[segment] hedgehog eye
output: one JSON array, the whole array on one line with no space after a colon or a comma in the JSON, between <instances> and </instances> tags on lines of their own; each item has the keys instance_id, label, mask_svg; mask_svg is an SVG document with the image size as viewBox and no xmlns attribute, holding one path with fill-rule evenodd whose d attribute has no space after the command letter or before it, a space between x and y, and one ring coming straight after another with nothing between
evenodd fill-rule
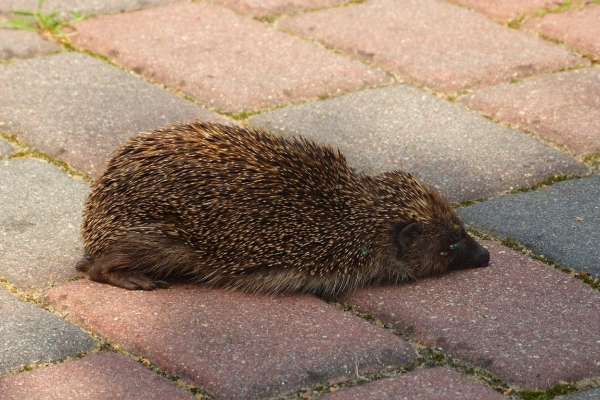
<instances>
[{"instance_id":1,"label":"hedgehog eye","mask_svg":"<svg viewBox=\"0 0 600 400\"><path fill-rule=\"evenodd\" d=\"M452 251L459 250L463 245L461 243L457 243L450 245L450 250L454 250Z\"/></svg>"}]
</instances>

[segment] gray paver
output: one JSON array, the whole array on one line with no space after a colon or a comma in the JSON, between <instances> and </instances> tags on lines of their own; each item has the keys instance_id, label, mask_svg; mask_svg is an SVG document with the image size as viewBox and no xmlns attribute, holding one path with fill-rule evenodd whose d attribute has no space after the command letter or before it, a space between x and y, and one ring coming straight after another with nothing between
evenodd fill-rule
<instances>
[{"instance_id":1,"label":"gray paver","mask_svg":"<svg viewBox=\"0 0 600 400\"><path fill-rule=\"evenodd\" d=\"M49 13L55 11L78 11L84 14L100 14L120 12L126 10L135 10L174 2L177 0L44 0L42 8L42 13ZM3 0L0 4L0 12L6 13L11 10L28 10L33 11L37 10L38 0Z\"/></svg>"},{"instance_id":2,"label":"gray paver","mask_svg":"<svg viewBox=\"0 0 600 400\"><path fill-rule=\"evenodd\" d=\"M401 332L409 334L418 342L440 349L445 353L476 365L509 382L527 390L538 388L544 390L563 381L571 382L600 375L600 327L595 316L600 314L600 293L582 282L554 268L493 242L484 242L491 255L490 267L456 272L402 285L360 289L342 296L341 301L357 306L360 311L369 313L392 325Z\"/></svg>"},{"instance_id":3,"label":"gray paver","mask_svg":"<svg viewBox=\"0 0 600 400\"><path fill-rule=\"evenodd\" d=\"M281 20L279 26L319 40L330 46L346 51L357 57L389 70L402 77L422 84L433 89L447 93L509 81L513 79L580 65L589 65L588 61L574 53L534 36L502 26L478 14L457 6L434 0L414 0L398 2L393 0L373 0L362 4L308 13Z\"/></svg>"},{"instance_id":4,"label":"gray paver","mask_svg":"<svg viewBox=\"0 0 600 400\"><path fill-rule=\"evenodd\" d=\"M483 231L502 238L509 237L530 249L536 254L541 254L562 266L571 268L577 271L585 270L600 278L600 175L563 182L531 192L502 197L457 210L459 217L465 222Z\"/></svg>"},{"instance_id":5,"label":"gray paver","mask_svg":"<svg viewBox=\"0 0 600 400\"><path fill-rule=\"evenodd\" d=\"M159 367L206 390L217 398L263 398L285 393L331 380L338 381L353 378L357 367L363 373L385 370L387 366L396 366L410 362L415 354L409 345L394 335L352 315L343 312L312 296L304 295L274 296L250 295L232 291L207 289L199 285L175 286L169 289L149 292L130 291L85 280L81 280L53 288L46 292L45 299L76 322L118 342L128 351L142 354Z\"/></svg>"},{"instance_id":6,"label":"gray paver","mask_svg":"<svg viewBox=\"0 0 600 400\"><path fill-rule=\"evenodd\" d=\"M300 135L318 142L329 143L343 152L352 166L370 174L403 168L440 190L452 201L487 197L512 188L529 186L554 174L585 174L588 168L571 158L521 133L500 127L481 116L417 89L401 85L384 88L360 91L332 99L279 109L250 118L250 124L286 135Z\"/></svg>"},{"instance_id":7,"label":"gray paver","mask_svg":"<svg viewBox=\"0 0 600 400\"><path fill-rule=\"evenodd\" d=\"M532 78L516 84L506 84L482 89L458 99L461 103L488 115L495 119L510 123L517 127L530 131L548 140L580 153L589 153L600 152L600 68L586 68Z\"/></svg>"},{"instance_id":8,"label":"gray paver","mask_svg":"<svg viewBox=\"0 0 600 400\"><path fill-rule=\"evenodd\" d=\"M600 399L600 388L596 389L590 390L583 392L582 392L565 397L564 398L563 400L596 400Z\"/></svg>"},{"instance_id":9,"label":"gray paver","mask_svg":"<svg viewBox=\"0 0 600 400\"><path fill-rule=\"evenodd\" d=\"M42 39L37 33L23 30L0 28L0 61L10 60L14 58L28 58L37 55L41 55L60 50L62 48L55 43Z\"/></svg>"},{"instance_id":10,"label":"gray paver","mask_svg":"<svg viewBox=\"0 0 600 400\"><path fill-rule=\"evenodd\" d=\"M527 21L522 27L534 30L542 34L561 41L582 53L591 57L597 61L600 57L600 14L600 6L591 6L581 9L577 8L564 12L547 14L542 18L534 18Z\"/></svg>"},{"instance_id":11,"label":"gray paver","mask_svg":"<svg viewBox=\"0 0 600 400\"><path fill-rule=\"evenodd\" d=\"M5 400L21 400L82 399L161 399L192 400L194 397L178 388L175 384L160 376L151 372L130 358L122 355L110 354L96 354L72 361L50 366L33 371L10 376L0 379L0 392Z\"/></svg>"},{"instance_id":12,"label":"gray paver","mask_svg":"<svg viewBox=\"0 0 600 400\"><path fill-rule=\"evenodd\" d=\"M73 179L55 167L43 161L28 159L12 159L0 161L0 275L4 275L9 282L23 288L44 287L53 283L63 282L76 276L74 265L82 257L83 249L79 233L82 205L90 186L82 181Z\"/></svg>"},{"instance_id":13,"label":"gray paver","mask_svg":"<svg viewBox=\"0 0 600 400\"><path fill-rule=\"evenodd\" d=\"M240 15L223 7L204 3L181 3L167 7L159 7L143 11L86 20L76 25L79 34L72 39L75 45L106 55L118 63L151 79L182 90L206 104L228 112L249 111L359 88L389 83L391 78L379 71L331 52L317 45L283 33L249 17Z\"/></svg>"},{"instance_id":14,"label":"gray paver","mask_svg":"<svg viewBox=\"0 0 600 400\"><path fill-rule=\"evenodd\" d=\"M214 3L220 4L224 6L232 9L239 13L249 14L255 17L260 17L270 15L290 13L306 9L321 7L334 6L341 4L348 3L350 0L288 0L284 1L276 0L214 0Z\"/></svg>"},{"instance_id":15,"label":"gray paver","mask_svg":"<svg viewBox=\"0 0 600 400\"><path fill-rule=\"evenodd\" d=\"M128 137L139 132L178 122L186 122L195 118L210 120L226 120L221 117L101 61L84 54L69 52L0 66L0 121L4 123L1 130L11 134L17 134L27 144L50 154L95 177L99 176L112 151Z\"/></svg>"},{"instance_id":16,"label":"gray paver","mask_svg":"<svg viewBox=\"0 0 600 400\"><path fill-rule=\"evenodd\" d=\"M557 0L521 0L517 1L511 0L452 0L450 1L471 8L494 18L508 20L517 18L521 14L527 14L535 10L543 8L550 8L557 5Z\"/></svg>"},{"instance_id":17,"label":"gray paver","mask_svg":"<svg viewBox=\"0 0 600 400\"><path fill-rule=\"evenodd\" d=\"M0 349L0 375L21 368L26 365L57 361L82 352L91 351L96 345L95 341L77 327L46 311L17 299L4 289L0 288ZM3 396L4 392L0 390Z\"/></svg>"},{"instance_id":18,"label":"gray paver","mask_svg":"<svg viewBox=\"0 0 600 400\"><path fill-rule=\"evenodd\" d=\"M14 151L14 149L12 145L6 141L2 139L0 139L0 157L7 157L11 155Z\"/></svg>"},{"instance_id":19,"label":"gray paver","mask_svg":"<svg viewBox=\"0 0 600 400\"><path fill-rule=\"evenodd\" d=\"M435 368L414 371L394 377L372 382L345 390L341 390L322 397L323 400L353 400L404 399L435 400L443 399L448 400L479 400L483 399L492 400L506 398L493 390L469 379L457 372L442 368Z\"/></svg>"}]
</instances>

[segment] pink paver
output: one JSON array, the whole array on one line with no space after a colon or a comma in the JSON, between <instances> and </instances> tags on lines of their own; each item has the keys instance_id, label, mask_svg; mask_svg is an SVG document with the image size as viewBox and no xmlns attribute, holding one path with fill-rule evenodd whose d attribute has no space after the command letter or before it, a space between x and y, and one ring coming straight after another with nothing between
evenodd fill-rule
<instances>
[{"instance_id":1,"label":"pink paver","mask_svg":"<svg viewBox=\"0 0 600 400\"><path fill-rule=\"evenodd\" d=\"M260 17L269 15L289 13L312 8L333 6L346 3L349 1L337 0L288 0L284 1L276 0L214 0L214 3L220 4L224 6L232 9L240 13L249 14L255 17Z\"/></svg>"},{"instance_id":2,"label":"pink paver","mask_svg":"<svg viewBox=\"0 0 600 400\"><path fill-rule=\"evenodd\" d=\"M430 369L417 370L390 378L372 382L345 390L341 390L322 397L323 400L371 400L388 399L451 400L479 400L484 399L488 400L505 399L502 395L489 388L477 383L455 371L442 368L434 368Z\"/></svg>"},{"instance_id":3,"label":"pink paver","mask_svg":"<svg viewBox=\"0 0 600 400\"><path fill-rule=\"evenodd\" d=\"M167 379L153 373L128 357L114 354L97 354L75 360L5 377L0 380L0 397L5 400L86 399L169 399L175 400L194 399L191 395L183 391Z\"/></svg>"},{"instance_id":4,"label":"pink paver","mask_svg":"<svg viewBox=\"0 0 600 400\"><path fill-rule=\"evenodd\" d=\"M415 340L483 368L505 380L526 389L554 387L560 381L575 381L600 374L600 326L596 317L600 314L600 292L572 277L549 266L493 242L483 242L491 254L490 267L456 272L447 275L401 285L361 289L341 297L344 302L357 306L360 311L369 313L394 326L400 331L411 335Z\"/></svg>"},{"instance_id":5,"label":"pink paver","mask_svg":"<svg viewBox=\"0 0 600 400\"><path fill-rule=\"evenodd\" d=\"M404 78L443 92L454 92L468 88L484 86L544 72L549 72L580 65L587 65L588 61L572 52L533 36L500 25L478 14L457 6L434 0L414 0L399 2L388 0L374 0L357 5L308 13L281 20L280 27L316 38L328 45L348 52L359 58L386 69Z\"/></svg>"},{"instance_id":6,"label":"pink paver","mask_svg":"<svg viewBox=\"0 0 600 400\"><path fill-rule=\"evenodd\" d=\"M328 51L317 45L283 33L249 17L239 15L223 7L202 3L180 3L178 4L136 12L90 19L76 25L79 34L73 40L74 44L106 55L120 64L148 78L182 90L210 106L229 112L253 110L339 92L388 83L391 79L381 72Z\"/></svg>"},{"instance_id":7,"label":"pink paver","mask_svg":"<svg viewBox=\"0 0 600 400\"><path fill-rule=\"evenodd\" d=\"M507 84L482 89L463 97L459 101L469 107L480 111L497 120L511 123L516 127L530 131L548 140L569 148L579 153L592 153L600 151L600 68L586 68L537 77L515 84Z\"/></svg>"},{"instance_id":8,"label":"pink paver","mask_svg":"<svg viewBox=\"0 0 600 400\"><path fill-rule=\"evenodd\" d=\"M490 16L493 18L507 20L517 18L521 13L526 14L534 10L544 8L552 8L564 2L560 0L521 0L517 1L513 0L452 0L450 1L470 8Z\"/></svg>"},{"instance_id":9,"label":"pink paver","mask_svg":"<svg viewBox=\"0 0 600 400\"><path fill-rule=\"evenodd\" d=\"M414 355L412 348L398 337L350 314L341 311L312 296L306 295L272 296L250 295L232 291L207 289L199 285L175 286L169 289L149 292L129 291L92 282L86 279L70 283L47 291L45 297L57 310L68 315L75 322L122 345L128 351L146 356L150 361L171 374L179 376L219 398L261 398L270 397L331 380L338 381L353 378L358 367L360 374L385 370L389 367L409 363Z\"/></svg>"},{"instance_id":10,"label":"pink paver","mask_svg":"<svg viewBox=\"0 0 600 400\"><path fill-rule=\"evenodd\" d=\"M578 8L564 12L547 14L542 18L537 17L529 20L522 27L533 30L547 36L561 41L580 52L591 57L597 61L600 57L600 6L590 6L582 9Z\"/></svg>"}]
</instances>

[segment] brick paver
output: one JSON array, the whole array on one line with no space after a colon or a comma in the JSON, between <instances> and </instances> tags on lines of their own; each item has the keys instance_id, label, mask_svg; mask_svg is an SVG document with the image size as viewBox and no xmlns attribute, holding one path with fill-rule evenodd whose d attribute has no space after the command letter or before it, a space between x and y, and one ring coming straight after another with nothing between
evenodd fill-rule
<instances>
[{"instance_id":1,"label":"brick paver","mask_svg":"<svg viewBox=\"0 0 600 400\"><path fill-rule=\"evenodd\" d=\"M177 400L194 399L193 396L176 387L173 383L149 371L133 360L125 356L113 354L98 354L71 361L0 379L0 392L3 399L10 400L80 399L155 399L159 400L170 399Z\"/></svg>"},{"instance_id":2,"label":"brick paver","mask_svg":"<svg viewBox=\"0 0 600 400\"><path fill-rule=\"evenodd\" d=\"M209 106L230 112L248 111L363 87L388 83L390 79L383 73L327 51L321 47L298 38L286 35L262 23L219 6L201 3L182 3L167 7L160 7L141 12L117 15L87 20L76 25L79 35L74 38L75 45L106 55L120 64L153 80L161 82L190 94Z\"/></svg>"},{"instance_id":3,"label":"brick paver","mask_svg":"<svg viewBox=\"0 0 600 400\"><path fill-rule=\"evenodd\" d=\"M588 391L582 392L565 397L564 400L596 400L600 398L600 388L596 389L593 389Z\"/></svg>"},{"instance_id":4,"label":"brick paver","mask_svg":"<svg viewBox=\"0 0 600 400\"><path fill-rule=\"evenodd\" d=\"M440 190L452 201L494 196L502 191L530 186L554 174L586 174L587 168L573 159L518 132L503 128L472 112L411 87L398 85L380 89L366 90L327 100L279 109L250 118L250 124L268 129L284 135L298 135L338 147L347 157L350 165L368 173L376 173L403 168Z\"/></svg>"},{"instance_id":5,"label":"brick paver","mask_svg":"<svg viewBox=\"0 0 600 400\"><path fill-rule=\"evenodd\" d=\"M585 270L600 278L600 175L559 183L531 192L498 198L458 210L458 214L465 222L474 226L483 231L502 238L510 238L529 248L536 254L543 255L563 266L578 270Z\"/></svg>"},{"instance_id":6,"label":"brick paver","mask_svg":"<svg viewBox=\"0 0 600 400\"><path fill-rule=\"evenodd\" d=\"M489 400L504 399L504 397L491 389L466 378L457 372L441 368L418 370L390 378L380 380L346 390L342 390L323 396L323 400L370 400L387 399L452 400L479 400L484 399Z\"/></svg>"},{"instance_id":7,"label":"brick paver","mask_svg":"<svg viewBox=\"0 0 600 400\"><path fill-rule=\"evenodd\" d=\"M590 6L583 8L575 8L571 10L559 13L546 14L543 18L533 18L527 21L522 27L533 30L542 34L561 41L565 43L583 54L587 55L597 61L600 57L600 6Z\"/></svg>"},{"instance_id":8,"label":"brick paver","mask_svg":"<svg viewBox=\"0 0 600 400\"><path fill-rule=\"evenodd\" d=\"M521 14L527 14L543 8L551 8L557 5L558 1L556 0L521 0L517 1L511 0L452 0L450 1L470 8L496 19L508 20L517 18Z\"/></svg>"},{"instance_id":9,"label":"brick paver","mask_svg":"<svg viewBox=\"0 0 600 400\"><path fill-rule=\"evenodd\" d=\"M16 371L25 366L58 361L80 353L90 351L96 347L96 342L78 327L71 324L52 314L33 305L19 300L0 286L0 347L0 375L12 371ZM0 397L4 398L5 392L0 389Z\"/></svg>"},{"instance_id":10,"label":"brick paver","mask_svg":"<svg viewBox=\"0 0 600 400\"><path fill-rule=\"evenodd\" d=\"M68 12L77 11L84 15L91 14L95 14L116 13L124 11L136 10L161 4L176 2L178 0L107 0L99 1L77 0L45 0L42 5L42 13L46 14L55 11L59 11ZM3 0L0 4L0 12L7 13L11 10L26 10L33 11L37 10L39 0Z\"/></svg>"},{"instance_id":11,"label":"brick paver","mask_svg":"<svg viewBox=\"0 0 600 400\"><path fill-rule=\"evenodd\" d=\"M46 57L0 65L0 120L5 123L0 127L4 132L17 135L27 144L50 154L95 177L99 176L112 152L118 146L128 137L141 131L196 118L212 120L226 120L188 101L180 98L97 59L79 53L63 53Z\"/></svg>"},{"instance_id":12,"label":"brick paver","mask_svg":"<svg viewBox=\"0 0 600 400\"><path fill-rule=\"evenodd\" d=\"M36 32L0 29L0 148L0 398L206 398L310 398L328 389L326 397L373 399L385 398L500 399L499 385L509 398L525 398L524 390L541 389L566 381L578 389L568 400L590 399L600 397L600 292L596 287L600 277L599 126L598 9L592 0L575 0L570 10L555 10L538 19L536 9L566 4L558 0L364 0L224 0L204 1L154 0L44 0L42 13L58 10L68 19L74 10L97 15L77 24L72 47L47 42ZM299 135L340 148L354 168L373 174L403 167L455 200L483 199L457 211L460 217L481 232L526 246L521 253L490 241L491 266L387 286L368 286L340 297L359 314L308 295L254 295L182 284L151 292L129 291L77 278L74 264L83 254L79 230L81 207L90 184L36 158L60 160L97 179L113 149L135 133L195 119L262 126L283 135ZM8 19L10 9L35 10L39 0L0 0L0 21ZM516 195L508 190L532 186L555 174L578 178ZM583 282L531 256L541 255L591 278ZM490 372L485 378L473 365ZM450 356L456 369L446 369Z\"/></svg>"},{"instance_id":13,"label":"brick paver","mask_svg":"<svg viewBox=\"0 0 600 400\"><path fill-rule=\"evenodd\" d=\"M372 314L422 343L479 366L508 381L530 390L536 388L545 389L564 381L574 381L600 375L600 328L594 315L600 315L600 293L574 278L549 266L493 242L485 242L491 254L490 267L458 272L439 277L401 285L361 289L341 297L344 302L357 306L360 311Z\"/></svg>"},{"instance_id":14,"label":"brick paver","mask_svg":"<svg viewBox=\"0 0 600 400\"><path fill-rule=\"evenodd\" d=\"M579 153L592 153L600 151L600 68L586 68L532 78L516 84L508 84L484 88L461 98L460 102L495 119L512 124Z\"/></svg>"},{"instance_id":15,"label":"brick paver","mask_svg":"<svg viewBox=\"0 0 600 400\"><path fill-rule=\"evenodd\" d=\"M230 8L239 13L245 14L249 14L255 17L261 17L269 15L283 14L297 12L306 9L318 8L338 5L351 2L348 0L288 0L284 1L274 0L214 0L214 3Z\"/></svg>"},{"instance_id":16,"label":"brick paver","mask_svg":"<svg viewBox=\"0 0 600 400\"><path fill-rule=\"evenodd\" d=\"M42 39L37 33L28 31L12 29L0 28L0 61L5 61L20 58L27 58L60 50L60 46L52 42Z\"/></svg>"},{"instance_id":17,"label":"brick paver","mask_svg":"<svg viewBox=\"0 0 600 400\"><path fill-rule=\"evenodd\" d=\"M0 157L7 157L13 153L14 152L14 148L11 144L6 141L2 139L0 139ZM1 125L0 128L1 130Z\"/></svg>"},{"instance_id":18,"label":"brick paver","mask_svg":"<svg viewBox=\"0 0 600 400\"><path fill-rule=\"evenodd\" d=\"M88 184L80 180L72 179L57 168L43 161L27 159L12 159L0 162L0 274L6 277L10 282L23 288L45 287L50 284L64 282L77 276L73 267L83 254L83 247L79 236L82 204L88 192Z\"/></svg>"},{"instance_id":19,"label":"brick paver","mask_svg":"<svg viewBox=\"0 0 600 400\"><path fill-rule=\"evenodd\" d=\"M480 15L457 6L434 0L414 0L399 2L388 0L373 0L357 5L308 13L282 20L278 26L318 39L328 45L345 51L357 57L387 69L402 77L439 91L450 92L497 83L541 73L587 64L586 60L558 46L527 34L501 26Z\"/></svg>"},{"instance_id":20,"label":"brick paver","mask_svg":"<svg viewBox=\"0 0 600 400\"><path fill-rule=\"evenodd\" d=\"M415 354L408 344L391 334L308 295L282 296L254 296L232 291L205 289L199 285L181 286L149 292L130 291L82 280L50 289L44 298L61 312L68 314L70 319L121 344L129 351L146 355L151 361L168 372L191 382L219 398L263 398L289 392L328 381L338 381L351 378L357 373L369 373L410 362Z\"/></svg>"}]
</instances>

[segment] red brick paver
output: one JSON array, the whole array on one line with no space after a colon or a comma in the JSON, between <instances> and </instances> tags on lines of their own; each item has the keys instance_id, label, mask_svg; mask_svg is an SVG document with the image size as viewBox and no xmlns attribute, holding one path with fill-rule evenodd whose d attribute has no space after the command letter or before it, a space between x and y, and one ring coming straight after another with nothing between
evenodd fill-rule
<instances>
[{"instance_id":1,"label":"red brick paver","mask_svg":"<svg viewBox=\"0 0 600 400\"><path fill-rule=\"evenodd\" d=\"M392 325L412 341L309 295L260 296L180 284L151 292L130 291L67 277L76 275L71 255L81 256L78 232L82 185L54 167L31 159L45 154L97 179L111 153L127 136L193 118L266 127L287 136L300 135L340 147L351 166L370 174L404 167L456 201L499 196L457 212L483 232L522 232L515 239L536 253L543 233L550 238L541 253L594 279L597 271L597 170L594 157L600 153L599 7L596 0L574 0L572 10L556 9L565 0L186 0L45 0L42 12L77 10L95 15L76 24L73 48L41 40L39 32L0 31L0 173L0 326L0 398L38 399L190 398L194 390L181 390L188 383L215 399L293 398L346 387L326 397L372 399L500 399L493 382L496 377L517 390L510 397L526 397L521 390L549 387L566 380L582 390L568 399L595 399L600 381L600 292L563 272L495 243L486 243L493 255L490 267L394 285L365 287L341 297L347 303ZM544 189L532 191L532 202L502 192L532 185L552 175L591 175L557 185L551 218L531 218L531 212L549 202ZM452 357L461 367L451 370L436 358L418 358L422 344ZM39 0L0 0L0 22L9 9L35 10ZM514 223L498 215L498 204L520 219ZM471 365L490 371L490 380L481 378ZM127 355L106 352L105 341ZM553 9L541 20L535 9ZM518 30L506 23L517 18Z\"/></svg>"},{"instance_id":2,"label":"red brick paver","mask_svg":"<svg viewBox=\"0 0 600 400\"><path fill-rule=\"evenodd\" d=\"M582 53L590 56L597 61L600 57L600 6L590 6L582 9L578 8L563 12L547 14L542 18L534 18L528 21L523 25L526 29L530 29L552 38L563 42Z\"/></svg>"},{"instance_id":3,"label":"red brick paver","mask_svg":"<svg viewBox=\"0 0 600 400\"><path fill-rule=\"evenodd\" d=\"M125 356L113 354L99 354L85 357L80 359L38 369L34 371L10 376L0 379L0 398L8 400L80 399L169 399L178 400L193 399L194 397L178 388L171 382L148 370L133 360Z\"/></svg>"},{"instance_id":4,"label":"red brick paver","mask_svg":"<svg viewBox=\"0 0 600 400\"><path fill-rule=\"evenodd\" d=\"M229 112L253 110L353 89L387 83L390 79L381 72L332 53L312 43L282 33L264 24L216 5L196 3L181 3L176 5L87 20L77 25L79 35L74 38L75 45L101 53L142 75L188 93L210 106Z\"/></svg>"},{"instance_id":5,"label":"red brick paver","mask_svg":"<svg viewBox=\"0 0 600 400\"><path fill-rule=\"evenodd\" d=\"M506 380L527 389L552 387L562 381L575 381L600 374L600 327L595 316L600 315L600 293L566 274L498 244L486 242L491 254L491 265L486 268L464 271L402 285L363 289L344 295L342 300L393 325L402 332L408 333L418 341L481 367Z\"/></svg>"},{"instance_id":6,"label":"red brick paver","mask_svg":"<svg viewBox=\"0 0 600 400\"><path fill-rule=\"evenodd\" d=\"M399 2L388 0L374 0L362 4L304 14L280 21L281 28L291 30L320 40L329 45L346 51L362 59L389 70L405 78L444 92L453 92L468 88L489 85L539 73L559 70L569 67L589 64L586 60L558 46L527 34L499 25L480 15L457 6L434 0L414 0Z\"/></svg>"},{"instance_id":7,"label":"red brick paver","mask_svg":"<svg viewBox=\"0 0 600 400\"><path fill-rule=\"evenodd\" d=\"M463 97L459 101L469 107L480 111L500 121L508 122L518 127L534 133L548 140L567 147L579 153L594 152L600 151L600 68L587 68L532 78L516 84L508 84L485 88Z\"/></svg>"},{"instance_id":8,"label":"red brick paver","mask_svg":"<svg viewBox=\"0 0 600 400\"><path fill-rule=\"evenodd\" d=\"M199 285L177 286L170 289L150 292L130 291L82 280L48 290L45 299L75 322L121 344L126 350L146 356L159 367L196 385L221 398L262 398L284 393L330 380L342 380L352 378L358 369L359 373L370 373L410 362L415 353L408 344L392 334L333 307L312 296L254 296L232 291L206 289Z\"/></svg>"},{"instance_id":9,"label":"red brick paver","mask_svg":"<svg viewBox=\"0 0 600 400\"><path fill-rule=\"evenodd\" d=\"M457 372L442 368L432 368L434 369L418 370L405 374L369 383L361 386L339 391L322 397L326 400L371 400L388 399L451 400L479 400L484 399L489 400L504 399L504 397L491 389L475 382L463 376Z\"/></svg>"},{"instance_id":10,"label":"red brick paver","mask_svg":"<svg viewBox=\"0 0 600 400\"><path fill-rule=\"evenodd\" d=\"M521 13L525 14L537 9L546 8L550 8L562 3L560 0L521 0L517 1L513 0L449 0L452 2L468 7L497 19L503 19L505 20L517 18Z\"/></svg>"},{"instance_id":11,"label":"red brick paver","mask_svg":"<svg viewBox=\"0 0 600 400\"><path fill-rule=\"evenodd\" d=\"M238 13L249 14L255 17L260 17L270 15L296 12L305 9L332 6L346 3L350 0L288 0L284 1L276 0L214 0L213 2L232 9Z\"/></svg>"}]
</instances>

